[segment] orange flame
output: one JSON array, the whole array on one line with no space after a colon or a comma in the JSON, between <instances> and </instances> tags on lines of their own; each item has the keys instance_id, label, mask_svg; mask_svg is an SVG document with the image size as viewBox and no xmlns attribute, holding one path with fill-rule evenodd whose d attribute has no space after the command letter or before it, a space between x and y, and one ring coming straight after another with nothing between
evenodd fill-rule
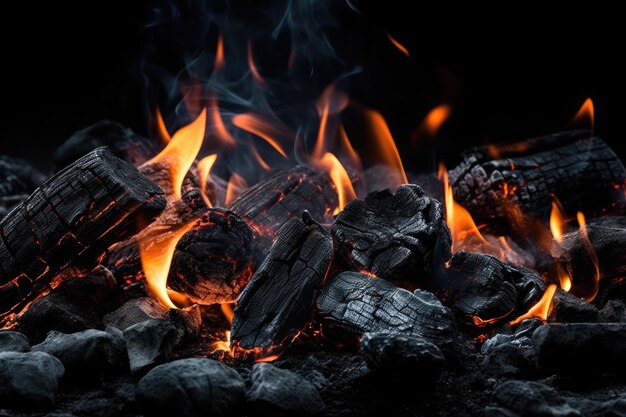
<instances>
[{"instance_id":1,"label":"orange flame","mask_svg":"<svg viewBox=\"0 0 626 417\"><path fill-rule=\"evenodd\" d=\"M252 156L257 162L262 169L268 172L271 171L271 168L267 163L261 156L255 146L251 145L249 147Z\"/></svg>"},{"instance_id":2,"label":"orange flame","mask_svg":"<svg viewBox=\"0 0 626 417\"><path fill-rule=\"evenodd\" d=\"M358 154L354 149L344 128L340 123L339 128L339 138L342 148L346 155L349 163L353 168L361 170L361 160Z\"/></svg>"},{"instance_id":3,"label":"orange flame","mask_svg":"<svg viewBox=\"0 0 626 417\"><path fill-rule=\"evenodd\" d=\"M235 140L230 133L226 128L223 121L220 110L216 99L211 99L209 103L209 115L211 122L213 132L223 145L228 146L232 146L236 145Z\"/></svg>"},{"instance_id":4,"label":"orange flame","mask_svg":"<svg viewBox=\"0 0 626 417\"><path fill-rule=\"evenodd\" d=\"M212 168L217 158L217 154L213 154L205 157L198 162L197 167L202 195L208 207L212 207L211 202L207 194L207 181L209 177Z\"/></svg>"},{"instance_id":5,"label":"orange flame","mask_svg":"<svg viewBox=\"0 0 626 417\"><path fill-rule=\"evenodd\" d=\"M235 303L223 303L220 305L222 313L227 320L230 325L232 325L232 323L234 315L234 311L233 304Z\"/></svg>"},{"instance_id":6,"label":"orange flame","mask_svg":"<svg viewBox=\"0 0 626 417\"><path fill-rule=\"evenodd\" d=\"M226 329L225 334L225 340L216 341L211 344L212 349L210 353L214 353L220 351L227 352L232 358L233 354L233 353L230 346L231 338L231 331Z\"/></svg>"},{"instance_id":7,"label":"orange flame","mask_svg":"<svg viewBox=\"0 0 626 417\"><path fill-rule=\"evenodd\" d=\"M557 288L556 284L550 284L547 288L540 300L536 304L530 308L528 312L514 320L510 322L511 325L515 325L528 318L537 317L545 321L550 311L550 307L552 302L553 297Z\"/></svg>"},{"instance_id":8,"label":"orange flame","mask_svg":"<svg viewBox=\"0 0 626 417\"><path fill-rule=\"evenodd\" d=\"M376 148L376 155L381 157L383 164L395 168L401 177L401 182L404 184L409 183L404 169L403 164L393 138L385 120L379 112L372 110L365 110L365 117L370 129L373 134L374 144Z\"/></svg>"},{"instance_id":9,"label":"orange flame","mask_svg":"<svg viewBox=\"0 0 626 417\"><path fill-rule=\"evenodd\" d=\"M564 229L565 231L566 218L558 201L554 200L551 205L552 205L549 224L550 224L550 230L554 239L557 243L561 243L563 239Z\"/></svg>"},{"instance_id":10,"label":"orange flame","mask_svg":"<svg viewBox=\"0 0 626 417\"><path fill-rule=\"evenodd\" d=\"M435 136L438 131L443 124L449 117L452 110L451 106L446 104L442 104L432 109L426 116L422 123L423 129L430 137Z\"/></svg>"},{"instance_id":11,"label":"orange flame","mask_svg":"<svg viewBox=\"0 0 626 417\"><path fill-rule=\"evenodd\" d=\"M329 141L334 138L335 131L330 127L337 127L331 124L332 121L331 116L341 113L349 103L348 97L344 94L336 89L333 85L329 85L324 91L316 103L317 112L320 118L320 122L315 147L312 153L312 159L319 159L323 157L325 152L330 150Z\"/></svg>"},{"instance_id":12,"label":"orange flame","mask_svg":"<svg viewBox=\"0 0 626 417\"><path fill-rule=\"evenodd\" d=\"M594 131L595 115L594 106L593 102L591 98L587 98L582 105L574 117L572 121L574 123L578 123L583 122L589 125L592 132Z\"/></svg>"},{"instance_id":13,"label":"orange flame","mask_svg":"<svg viewBox=\"0 0 626 417\"><path fill-rule=\"evenodd\" d=\"M596 297L599 289L599 282L601 277L601 273L599 267L599 262L596 254L590 241L586 225L586 221L584 216L582 212L577 212L577 220L579 225L583 243L588 253L591 258L595 271L594 280L594 286L591 294L584 299L590 302Z\"/></svg>"},{"instance_id":14,"label":"orange flame","mask_svg":"<svg viewBox=\"0 0 626 417\"><path fill-rule=\"evenodd\" d=\"M163 119L162 114L159 108L157 106L155 115L157 126L157 130L159 134L159 135L166 143L171 141L171 137Z\"/></svg>"},{"instance_id":15,"label":"orange flame","mask_svg":"<svg viewBox=\"0 0 626 417\"><path fill-rule=\"evenodd\" d=\"M566 269L563 267L558 263L556 264L557 268L558 279L559 277L560 288L567 292L569 292L572 286L572 281L570 276Z\"/></svg>"},{"instance_id":16,"label":"orange flame","mask_svg":"<svg viewBox=\"0 0 626 417\"><path fill-rule=\"evenodd\" d=\"M408 57L410 57L410 54L407 48L403 45L397 40L388 33L387 34L388 38L390 41L397 49Z\"/></svg>"},{"instance_id":17,"label":"orange flame","mask_svg":"<svg viewBox=\"0 0 626 417\"><path fill-rule=\"evenodd\" d=\"M333 215L337 215L347 204L356 199L356 195L350 178L340 161L332 153L328 152L319 160L314 162L315 165L328 172L331 180L335 186L338 197L338 207L334 210Z\"/></svg>"},{"instance_id":18,"label":"orange flame","mask_svg":"<svg viewBox=\"0 0 626 417\"><path fill-rule=\"evenodd\" d=\"M272 362L279 358L281 356L277 354L276 354L260 358L255 360L255 363Z\"/></svg>"},{"instance_id":19,"label":"orange flame","mask_svg":"<svg viewBox=\"0 0 626 417\"><path fill-rule=\"evenodd\" d=\"M254 61L252 47L252 43L248 42L247 52L247 56L248 64L251 73L256 82L261 86L265 86L265 81L260 74L256 65Z\"/></svg>"},{"instance_id":20,"label":"orange flame","mask_svg":"<svg viewBox=\"0 0 626 417\"><path fill-rule=\"evenodd\" d=\"M243 177L236 173L233 173L230 178L227 185L225 201L225 205L229 205L233 201L248 187L247 183Z\"/></svg>"},{"instance_id":21,"label":"orange flame","mask_svg":"<svg viewBox=\"0 0 626 417\"><path fill-rule=\"evenodd\" d=\"M217 43L216 53L214 67L214 71L219 71L223 68L224 64L224 50L223 39L221 35L219 35Z\"/></svg>"},{"instance_id":22,"label":"orange flame","mask_svg":"<svg viewBox=\"0 0 626 417\"><path fill-rule=\"evenodd\" d=\"M279 153L284 157L288 158L287 154L278 142L272 137L281 134L275 127L262 117L252 113L245 113L243 114L239 114L232 118L232 123L237 127L255 135L263 139Z\"/></svg>"}]
</instances>

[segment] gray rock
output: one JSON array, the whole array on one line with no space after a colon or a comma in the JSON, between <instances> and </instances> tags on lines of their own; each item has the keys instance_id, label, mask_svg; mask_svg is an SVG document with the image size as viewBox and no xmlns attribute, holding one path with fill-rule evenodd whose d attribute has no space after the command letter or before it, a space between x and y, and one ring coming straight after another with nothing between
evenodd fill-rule
<instances>
[{"instance_id":1,"label":"gray rock","mask_svg":"<svg viewBox=\"0 0 626 417\"><path fill-rule=\"evenodd\" d=\"M523 337L507 343L503 343L493 347L488 350L482 364L489 374L510 377L520 377L533 375L536 371L535 359L536 353L531 339L527 337Z\"/></svg>"},{"instance_id":2,"label":"gray rock","mask_svg":"<svg viewBox=\"0 0 626 417\"><path fill-rule=\"evenodd\" d=\"M0 331L0 352L6 352L10 351L17 352L26 352L30 351L30 346L28 338L24 335L20 333L11 331Z\"/></svg>"},{"instance_id":3,"label":"gray rock","mask_svg":"<svg viewBox=\"0 0 626 417\"><path fill-rule=\"evenodd\" d=\"M168 316L168 308L164 307L158 300L148 297L144 297L129 300L118 309L108 314L103 317L103 325L108 326L115 327L123 331L136 324L153 319L166 319Z\"/></svg>"},{"instance_id":4,"label":"gray rock","mask_svg":"<svg viewBox=\"0 0 626 417\"><path fill-rule=\"evenodd\" d=\"M122 383L105 389L83 395L76 401L72 404L71 409L72 413L77 416L92 417L109 417L126 416L130 412L134 413L135 393L136 389L134 384Z\"/></svg>"},{"instance_id":5,"label":"gray rock","mask_svg":"<svg viewBox=\"0 0 626 417\"><path fill-rule=\"evenodd\" d=\"M365 333L361 340L361 351L370 369L395 378L403 376L412 377L424 382L431 382L439 377L446 363L444 356L436 345L422 338L408 335L383 333Z\"/></svg>"},{"instance_id":6,"label":"gray rock","mask_svg":"<svg viewBox=\"0 0 626 417\"><path fill-rule=\"evenodd\" d=\"M258 363L253 366L250 376L251 385L246 394L246 400L251 414L261 416L269 415L310 416L324 414L325 405L315 387L307 380L292 371L278 368L268 363Z\"/></svg>"},{"instance_id":7,"label":"gray rock","mask_svg":"<svg viewBox=\"0 0 626 417\"><path fill-rule=\"evenodd\" d=\"M581 412L573 407L554 389L538 382L526 381L506 381L495 389L493 395L494 399L500 406L517 414L530 417L546 417L550 416L559 417L569 417L584 416Z\"/></svg>"},{"instance_id":8,"label":"gray rock","mask_svg":"<svg viewBox=\"0 0 626 417\"><path fill-rule=\"evenodd\" d=\"M0 357L0 408L37 409L48 407L54 404L60 380L64 373L64 368L60 361L52 356L42 352L1 352Z\"/></svg>"},{"instance_id":9,"label":"gray rock","mask_svg":"<svg viewBox=\"0 0 626 417\"><path fill-rule=\"evenodd\" d=\"M176 361L158 366L150 371L139 381L137 389L137 400L141 410L146 417L161 416L176 416L185 417L226 415L235 410L243 401L245 397L245 384L243 378L233 369L218 361L202 358L191 358Z\"/></svg>"},{"instance_id":10,"label":"gray rock","mask_svg":"<svg viewBox=\"0 0 626 417\"><path fill-rule=\"evenodd\" d=\"M173 349L181 340L182 332L175 326L167 320L152 319L134 325L124 330L123 335L126 343L130 365L131 374L140 374L146 371L153 366L170 358Z\"/></svg>"},{"instance_id":11,"label":"gray rock","mask_svg":"<svg viewBox=\"0 0 626 417\"><path fill-rule=\"evenodd\" d=\"M32 347L33 351L42 351L54 356L62 362L66 371L66 377L72 380L88 382L99 382L103 379L122 373L128 369L128 360L124 340L118 336L99 330L91 329L85 331L69 334L51 331L45 341Z\"/></svg>"}]
</instances>

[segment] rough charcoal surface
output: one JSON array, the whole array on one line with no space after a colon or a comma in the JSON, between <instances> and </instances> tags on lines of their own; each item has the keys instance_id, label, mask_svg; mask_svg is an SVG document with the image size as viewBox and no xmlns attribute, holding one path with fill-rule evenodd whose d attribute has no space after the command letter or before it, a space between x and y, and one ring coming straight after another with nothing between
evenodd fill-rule
<instances>
[{"instance_id":1,"label":"rough charcoal surface","mask_svg":"<svg viewBox=\"0 0 626 417\"><path fill-rule=\"evenodd\" d=\"M553 388L539 382L529 381L506 381L497 387L493 393L494 400L502 407L515 413L514 415L538 417L545 416L582 417L584 414L572 406Z\"/></svg>"},{"instance_id":2,"label":"rough charcoal surface","mask_svg":"<svg viewBox=\"0 0 626 417\"><path fill-rule=\"evenodd\" d=\"M441 268L435 279L436 288L441 292L444 303L452 308L461 321L471 326L492 327L527 311L544 294L545 286L540 276L533 270L500 261L496 257L480 253L473 253L461 251L453 255L445 267Z\"/></svg>"},{"instance_id":3,"label":"rough charcoal surface","mask_svg":"<svg viewBox=\"0 0 626 417\"><path fill-rule=\"evenodd\" d=\"M209 304L234 302L255 271L259 256L254 233L245 221L232 211L219 209L208 209L201 218L179 241L175 250L168 280L168 287L184 294L193 301L200 304Z\"/></svg>"},{"instance_id":4,"label":"rough charcoal surface","mask_svg":"<svg viewBox=\"0 0 626 417\"><path fill-rule=\"evenodd\" d=\"M234 344L245 349L260 348L263 354L270 355L287 347L288 343L306 324L312 317L315 301L321 289L332 258L332 240L329 234L305 212L303 220L291 219L281 229L274 245L266 258L243 291L238 299L233 321L231 338Z\"/></svg>"},{"instance_id":5,"label":"rough charcoal surface","mask_svg":"<svg viewBox=\"0 0 626 417\"><path fill-rule=\"evenodd\" d=\"M0 155L0 220L15 206L19 204L45 180L45 177L27 162L23 160Z\"/></svg>"},{"instance_id":6,"label":"rough charcoal surface","mask_svg":"<svg viewBox=\"0 0 626 417\"><path fill-rule=\"evenodd\" d=\"M122 331L136 324L153 319L166 319L168 316L168 309L156 299L149 297L141 297L132 299L128 301L118 309L104 316L102 321L104 325L114 327Z\"/></svg>"},{"instance_id":7,"label":"rough charcoal surface","mask_svg":"<svg viewBox=\"0 0 626 417\"><path fill-rule=\"evenodd\" d=\"M140 228L139 223L148 224L166 207L162 190L144 177L133 167L116 157L106 148L98 148L56 174L34 191L27 199L0 222L0 314L7 313L33 296L45 290L50 282L62 270L70 266L88 271L112 244L136 233Z\"/></svg>"},{"instance_id":8,"label":"rough charcoal surface","mask_svg":"<svg viewBox=\"0 0 626 417\"><path fill-rule=\"evenodd\" d=\"M423 338L439 347L445 355L455 357L459 347L459 337L452 311L446 307L432 294L419 290L412 292L396 287L388 281L353 272L343 272L329 281L319 298L317 304L320 316L330 325L336 325L351 333L362 334L366 332L387 333L396 333Z\"/></svg>"},{"instance_id":9,"label":"rough charcoal surface","mask_svg":"<svg viewBox=\"0 0 626 417\"><path fill-rule=\"evenodd\" d=\"M511 217L513 205L523 213L547 219L553 198L558 198L567 215L575 215L578 210L588 215L610 208L612 202L618 201L622 191L615 188L626 180L626 171L620 160L602 139L591 136L588 130L576 130L551 135L512 144L471 149L465 152L463 161L448 173L455 199L469 211L477 223L487 223L496 228L517 220ZM614 207L619 212L621 208Z\"/></svg>"},{"instance_id":10,"label":"rough charcoal surface","mask_svg":"<svg viewBox=\"0 0 626 417\"><path fill-rule=\"evenodd\" d=\"M343 265L357 272L367 270L378 276L389 280L418 281L430 275L436 265L441 264L449 258L451 241L450 233L444 219L442 206L438 201L426 196L418 185L401 185L394 194L389 189L371 193L363 201L356 200L347 205L337 218L332 227L332 233L337 255Z\"/></svg>"},{"instance_id":11,"label":"rough charcoal surface","mask_svg":"<svg viewBox=\"0 0 626 417\"><path fill-rule=\"evenodd\" d=\"M10 351L15 352L26 352L30 351L30 346L28 338L24 334L12 331L0 331L0 352L6 352Z\"/></svg>"},{"instance_id":12,"label":"rough charcoal surface","mask_svg":"<svg viewBox=\"0 0 626 417\"><path fill-rule=\"evenodd\" d=\"M175 346L180 342L183 332L167 320L152 319L134 325L124 330L123 335L126 344L130 366L130 370L132 374L140 374L159 363L169 359Z\"/></svg>"}]
</instances>

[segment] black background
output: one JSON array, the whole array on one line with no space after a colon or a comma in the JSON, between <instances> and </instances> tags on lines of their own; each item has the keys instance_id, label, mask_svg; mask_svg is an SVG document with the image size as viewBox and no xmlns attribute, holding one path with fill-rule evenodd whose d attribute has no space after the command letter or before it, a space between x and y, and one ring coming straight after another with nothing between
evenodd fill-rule
<instances>
[{"instance_id":1,"label":"black background","mask_svg":"<svg viewBox=\"0 0 626 417\"><path fill-rule=\"evenodd\" d=\"M622 63L626 28L617 21L619 12L595 8L568 9L550 12L541 7L508 5L502 9L461 9L453 5L443 5L435 9L414 4L415 12L404 1L355 1L361 11L360 16L344 7L337 17L347 41L337 49L358 57L365 69L351 84L351 95L357 100L383 112L403 153L404 162L410 169L431 168L432 159L450 159L457 151L475 144L525 138L565 128L586 97L592 97L596 107L596 133L604 138L624 157L622 120L626 109L626 69ZM41 167L49 167L54 149L74 131L102 118L116 119L141 133L147 133L144 96L139 84L137 66L143 40L142 17L150 4L132 1L92 1L72 4L14 2L10 8L3 8L0 37L4 77L1 83L4 110L0 114L0 152L33 160ZM444 102L453 105L454 113L432 146L436 153L433 158L431 150L410 154L406 145L410 134L431 107ZM413 56L409 59L391 47L384 35L386 31L406 45Z\"/></svg>"}]
</instances>

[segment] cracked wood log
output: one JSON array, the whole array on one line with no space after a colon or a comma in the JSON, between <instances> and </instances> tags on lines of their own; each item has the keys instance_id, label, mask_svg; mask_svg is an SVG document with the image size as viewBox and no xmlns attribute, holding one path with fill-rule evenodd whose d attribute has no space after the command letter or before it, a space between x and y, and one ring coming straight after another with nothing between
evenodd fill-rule
<instances>
[{"instance_id":1,"label":"cracked wood log","mask_svg":"<svg viewBox=\"0 0 626 417\"><path fill-rule=\"evenodd\" d=\"M14 207L23 201L45 180L44 176L28 163L24 160L12 158L7 156L0 156L0 220Z\"/></svg>"},{"instance_id":2,"label":"cracked wood log","mask_svg":"<svg viewBox=\"0 0 626 417\"><path fill-rule=\"evenodd\" d=\"M399 288L384 279L372 278L368 275L351 272L342 272L327 283L317 302L318 311L324 327L350 335L359 336L366 332L387 333L397 333L421 337L437 345L447 357L458 358L460 340L452 311L446 307L431 293L420 290L413 292Z\"/></svg>"},{"instance_id":3,"label":"cracked wood log","mask_svg":"<svg viewBox=\"0 0 626 417\"><path fill-rule=\"evenodd\" d=\"M233 347L251 351L255 357L265 357L282 352L311 319L316 298L321 289L332 259L332 240L329 234L305 212L302 220L292 218L280 229L277 239L266 259L256 272L239 297L235 311L232 327L231 339Z\"/></svg>"},{"instance_id":4,"label":"cracked wood log","mask_svg":"<svg viewBox=\"0 0 626 417\"><path fill-rule=\"evenodd\" d=\"M135 234L141 227L153 221L165 207L166 203L161 189L143 176L132 166L114 156L108 149L103 147L90 152L46 181L0 223L0 316L12 312L47 288L53 279L67 267L87 271L94 266L112 244Z\"/></svg>"},{"instance_id":5,"label":"cracked wood log","mask_svg":"<svg viewBox=\"0 0 626 417\"><path fill-rule=\"evenodd\" d=\"M395 281L418 282L431 274L436 266L444 263L450 256L451 236L444 219L442 206L437 200L427 197L418 185L402 185L393 194L389 189L371 193L363 201L356 200L347 205L337 217L332 227L332 233L338 258L343 266L354 271L369 271L382 278Z\"/></svg>"},{"instance_id":6,"label":"cracked wood log","mask_svg":"<svg viewBox=\"0 0 626 417\"><path fill-rule=\"evenodd\" d=\"M600 214L606 211L623 212L624 204L612 206L615 201L621 201L622 188L626 181L626 171L620 160L604 141L597 137L591 137L588 131L577 130L560 133L516 143L472 149L465 152L463 161L448 173L455 199L469 211L478 223L488 223L494 230L507 231L512 224L514 230L522 230L525 226L519 219L518 211L544 220L548 219L553 196L559 199L567 215L575 215L577 211L582 211L589 216Z\"/></svg>"}]
</instances>

